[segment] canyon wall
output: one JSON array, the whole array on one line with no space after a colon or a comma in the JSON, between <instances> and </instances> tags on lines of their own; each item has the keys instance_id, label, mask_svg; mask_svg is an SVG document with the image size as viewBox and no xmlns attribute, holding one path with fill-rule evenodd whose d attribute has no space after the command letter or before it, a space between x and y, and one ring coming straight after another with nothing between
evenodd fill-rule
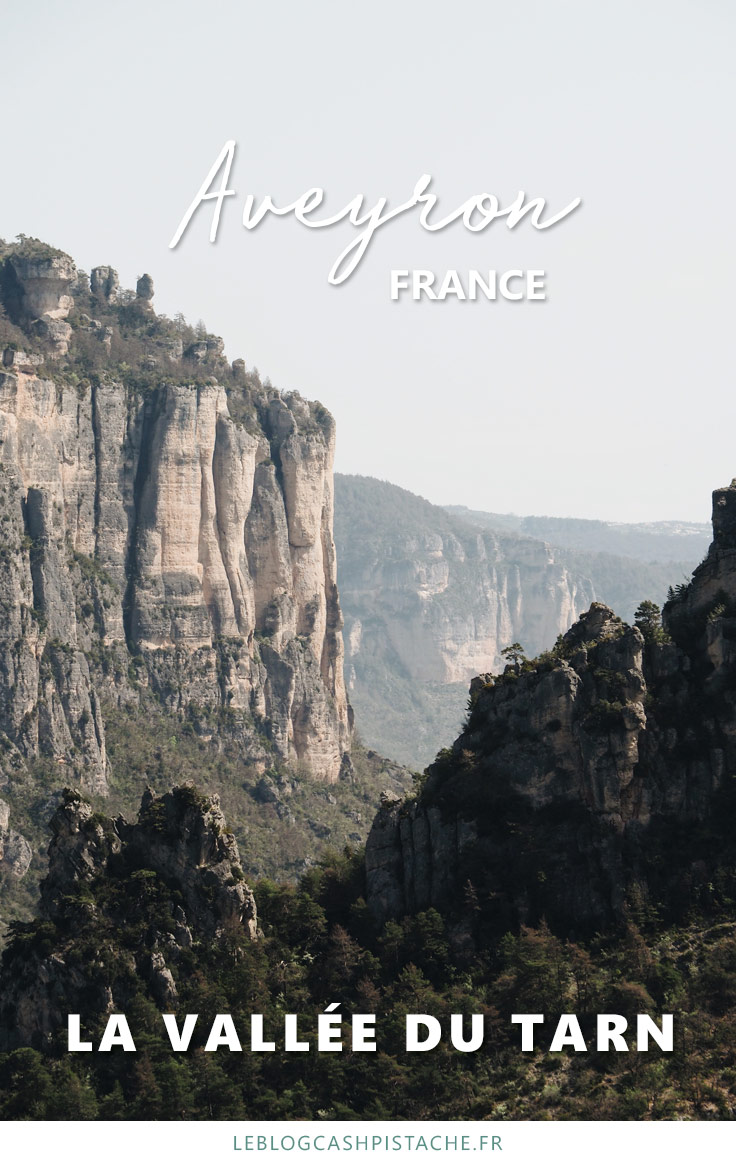
<instances>
[{"instance_id":1,"label":"canyon wall","mask_svg":"<svg viewBox=\"0 0 736 1161\"><path fill-rule=\"evenodd\" d=\"M135 706L145 692L171 713L200 715L202 731L223 728L242 739L243 752L269 766L274 758L327 783L335 781L349 759L351 724L343 677L342 621L337 592L332 520L335 423L322 406L278 391L223 358L221 341L210 335L195 341L153 311L151 279L124 297L113 269L97 268L86 283L69 258L37 243L10 247L1 270L3 349L0 367L0 789L39 756L58 764L88 793L106 794L111 772L105 733L104 706Z\"/></svg>"}]
</instances>

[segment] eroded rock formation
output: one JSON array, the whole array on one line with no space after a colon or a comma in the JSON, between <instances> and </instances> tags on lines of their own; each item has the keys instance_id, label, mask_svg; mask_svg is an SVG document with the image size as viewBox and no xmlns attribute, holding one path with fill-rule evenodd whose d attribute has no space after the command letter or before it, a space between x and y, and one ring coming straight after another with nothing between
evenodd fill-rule
<instances>
[{"instance_id":1,"label":"eroded rock formation","mask_svg":"<svg viewBox=\"0 0 736 1161\"><path fill-rule=\"evenodd\" d=\"M55 357L66 354L72 327L65 321L73 305L73 298L69 292L76 276L76 266L69 256L57 251L46 254L42 252L36 253L21 250L11 254L8 260L11 279L10 297L14 300L12 304L17 314L33 327L35 333L49 344L50 351Z\"/></svg>"},{"instance_id":2,"label":"eroded rock formation","mask_svg":"<svg viewBox=\"0 0 736 1161\"><path fill-rule=\"evenodd\" d=\"M714 493L714 542L707 559L664 609L664 626L628 627L605 605L593 604L551 652L530 663L509 665L502 676L483 675L471 684L471 709L467 725L451 749L439 754L416 801L386 803L374 822L366 854L369 901L381 919L433 906L470 921L462 900L482 894L502 923L547 918L560 929L601 927L623 918L634 894L666 907L678 893L706 889L719 855L715 830L733 813L732 787L736 767L736 485Z\"/></svg>"},{"instance_id":3,"label":"eroded rock formation","mask_svg":"<svg viewBox=\"0 0 736 1161\"><path fill-rule=\"evenodd\" d=\"M114 302L119 290L119 279L117 271L109 266L99 266L92 269L90 276L90 287L92 295L100 298L107 304Z\"/></svg>"},{"instance_id":4,"label":"eroded rock formation","mask_svg":"<svg viewBox=\"0 0 736 1161\"><path fill-rule=\"evenodd\" d=\"M188 785L159 797L147 791L136 823L93 813L93 807L76 792L67 790L51 822L53 836L49 849L49 869L41 891L41 919L55 934L55 947L51 953L42 939L16 948L0 974L0 1051L22 1044L41 1048L66 1026L68 1012L90 1011L100 1013L125 1010L131 974L147 979L151 996L163 1005L174 1003L177 995L175 972L181 959L195 942L257 936L256 907L252 892L246 884L235 840L227 828L216 797L203 797ZM119 939L118 953L112 955L103 933ZM88 956L80 960L79 948L91 939Z\"/></svg>"}]
</instances>

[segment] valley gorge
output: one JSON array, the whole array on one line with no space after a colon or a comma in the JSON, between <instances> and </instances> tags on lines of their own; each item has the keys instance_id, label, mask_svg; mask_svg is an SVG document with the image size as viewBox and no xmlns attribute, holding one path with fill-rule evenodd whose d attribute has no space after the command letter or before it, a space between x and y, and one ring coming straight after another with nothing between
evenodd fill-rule
<instances>
[{"instance_id":1,"label":"valley gorge","mask_svg":"<svg viewBox=\"0 0 736 1161\"><path fill-rule=\"evenodd\" d=\"M163 793L184 775L220 796L240 839L247 872L298 875L328 844L363 841L380 793L402 794L410 782L408 766L420 770L462 723L470 677L501 664L501 650L516 639L534 653L566 631L593 599L642 596L664 586L665 567L573 552L510 530L470 522L380 481L333 475L335 422L323 406L277 390L238 360L227 361L219 336L155 313L153 279L143 274L134 291L124 290L113 266L96 266L87 277L66 253L24 238L0 253L0 602L0 882L13 914L28 914L45 861L45 828L67 784L116 809L132 810L147 782ZM348 692L358 709L358 742ZM343 609L347 655L343 677Z\"/></svg>"},{"instance_id":2,"label":"valley gorge","mask_svg":"<svg viewBox=\"0 0 736 1161\"><path fill-rule=\"evenodd\" d=\"M380 920L433 906L454 919L458 938L469 937L473 912L458 905L459 896L494 900L484 915L489 927L546 921L561 933L599 930L624 923L634 904L669 914L701 902L723 875L721 890L728 896L733 875L731 827L736 776L736 481L713 492L713 542L690 582L673 591L659 623L656 610L645 608L630 626L605 605L595 602L557 642L533 661L514 659L499 673L473 678L467 722L454 744L437 755L414 799L386 801L374 822L366 849L367 900Z\"/></svg>"},{"instance_id":3,"label":"valley gorge","mask_svg":"<svg viewBox=\"0 0 736 1161\"><path fill-rule=\"evenodd\" d=\"M611 554L610 543L637 541L643 554L662 532L565 528L537 522L532 537L512 519L475 511L457 516L378 480L332 477L335 423L322 405L277 390L239 359L227 362L219 336L155 313L150 276L126 291L110 265L80 272L68 256L30 238L0 248L0 906L0 1119L366 1119L732 1118L736 1113L733 1078L736 721L736 482L713 493L713 543L699 566L677 556L679 527L662 559ZM268 1036L291 1010L310 1039L319 1013L338 1003L344 1012L379 1012L376 1056L206 1051L202 1032L213 1012L231 1012L239 1029L261 1012ZM520 1051L510 1014L540 1009L550 1020L576 1010L587 1035L597 1012L675 1014L675 1051L629 1060L595 1052ZM488 1050L407 1055L400 1036L406 1012L431 1012L446 1029L453 1013L481 1013ZM124 1013L136 1038L137 1052L70 1053L65 1024L73 1011L95 1043L111 1014ZM203 1013L188 1050L172 1055L160 1014ZM402 764L398 723L412 738L405 761L428 769L415 777ZM561 540L596 535L600 552ZM371 748L379 724L390 759Z\"/></svg>"},{"instance_id":4,"label":"valley gorge","mask_svg":"<svg viewBox=\"0 0 736 1161\"><path fill-rule=\"evenodd\" d=\"M364 742L419 770L435 757L441 739L456 735L466 710L468 684L475 674L504 667L503 649L518 641L530 657L551 646L595 600L604 602L630 621L639 602L649 598L663 603L669 586L687 579L709 543L700 526L678 536L656 526L644 534L631 525L609 530L593 521L523 521L471 511L447 511L395 485L367 477L335 475L335 537L338 551L340 599L345 619L346 683ZM526 527L560 538L556 544L527 533ZM633 555L615 555L614 547Z\"/></svg>"}]
</instances>

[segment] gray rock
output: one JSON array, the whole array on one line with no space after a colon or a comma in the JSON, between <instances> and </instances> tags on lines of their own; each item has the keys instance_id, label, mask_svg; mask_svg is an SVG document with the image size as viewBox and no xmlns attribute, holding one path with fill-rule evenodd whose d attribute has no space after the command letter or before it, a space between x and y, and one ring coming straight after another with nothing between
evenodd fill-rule
<instances>
[{"instance_id":1,"label":"gray rock","mask_svg":"<svg viewBox=\"0 0 736 1161\"><path fill-rule=\"evenodd\" d=\"M73 299L69 291L76 278L76 268L71 258L64 254L51 252L48 256L25 256L19 253L11 254L9 261L17 282L21 317L32 323L36 334L49 345L49 355L57 357L67 353L71 327L64 321L73 306Z\"/></svg>"},{"instance_id":2,"label":"gray rock","mask_svg":"<svg viewBox=\"0 0 736 1161\"><path fill-rule=\"evenodd\" d=\"M35 322L33 330L36 335L49 345L52 357L59 357L67 353L72 332L71 326L60 318L45 316Z\"/></svg>"},{"instance_id":3,"label":"gray rock","mask_svg":"<svg viewBox=\"0 0 736 1161\"><path fill-rule=\"evenodd\" d=\"M151 956L148 978L151 991L155 999L163 1009L167 1010L176 1004L178 997L175 981L162 953L158 951L154 951Z\"/></svg>"},{"instance_id":4,"label":"gray rock","mask_svg":"<svg viewBox=\"0 0 736 1161\"><path fill-rule=\"evenodd\" d=\"M5 348L2 353L2 366L6 369L28 374L34 372L36 367L40 366L44 360L44 356L39 354L31 354L21 350L10 348Z\"/></svg>"},{"instance_id":5,"label":"gray rock","mask_svg":"<svg viewBox=\"0 0 736 1161\"><path fill-rule=\"evenodd\" d=\"M90 288L92 295L101 299L108 305L116 301L119 289L119 279L117 271L109 266L99 266L92 269L90 277Z\"/></svg>"},{"instance_id":6,"label":"gray rock","mask_svg":"<svg viewBox=\"0 0 736 1161\"><path fill-rule=\"evenodd\" d=\"M136 299L140 305L152 309L152 301L154 294L154 287L153 280L149 274L145 273L138 278L136 286Z\"/></svg>"},{"instance_id":7,"label":"gray rock","mask_svg":"<svg viewBox=\"0 0 736 1161\"><path fill-rule=\"evenodd\" d=\"M20 288L22 313L26 319L64 319L74 303L68 292L75 279L77 269L69 256L58 253L48 257L28 257L12 253L9 260Z\"/></svg>"}]
</instances>

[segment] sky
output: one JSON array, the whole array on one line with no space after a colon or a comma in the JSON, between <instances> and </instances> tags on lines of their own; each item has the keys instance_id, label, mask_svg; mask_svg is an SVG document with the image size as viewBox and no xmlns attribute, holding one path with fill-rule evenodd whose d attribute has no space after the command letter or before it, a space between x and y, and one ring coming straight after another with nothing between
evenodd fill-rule
<instances>
[{"instance_id":1,"label":"sky","mask_svg":"<svg viewBox=\"0 0 736 1161\"><path fill-rule=\"evenodd\" d=\"M6 6L0 100L2 126L0 236L33 235L68 251L83 269L110 263L129 287L144 270L153 276L157 311L185 316L224 337L229 358L242 357L277 386L322 401L338 420L337 470L385 478L433 501L487 510L629 521L709 519L711 490L736 476L733 373L734 237L733 49L736 7L726 0L628 0L603 6L582 0L458 1L373 0L360 6L322 0L266 5L249 0L103 5L85 0ZM358 194L396 206L408 199L422 174L429 174L443 214L485 191L507 206L519 192L546 198L551 214L580 196L583 205L548 231L497 221L478 234L456 224L429 234L410 211L378 230L362 262L346 283L330 286L327 273L357 231L347 222L312 231L291 218L271 216L252 232L240 225L246 194L287 205L313 186L325 190L325 212L334 214ZM545 302L390 300L390 270L500 270L544 269ZM200 207L175 250L168 243L227 139L237 145L216 243L208 242L213 202Z\"/></svg>"}]
</instances>

